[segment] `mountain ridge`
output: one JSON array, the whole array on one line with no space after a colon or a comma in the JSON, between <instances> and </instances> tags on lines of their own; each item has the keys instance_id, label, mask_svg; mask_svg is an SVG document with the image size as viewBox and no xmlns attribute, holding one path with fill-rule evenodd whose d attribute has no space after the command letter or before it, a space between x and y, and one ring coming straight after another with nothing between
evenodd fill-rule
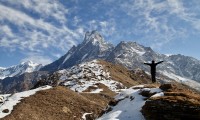
<instances>
[{"instance_id":1,"label":"mountain ridge","mask_svg":"<svg viewBox=\"0 0 200 120\"><path fill-rule=\"evenodd\" d=\"M94 60L104 60L115 64L119 64L131 70L139 69L143 70L147 73L149 73L150 68L142 63L146 62L150 62L153 58L156 61L164 60L165 62L161 64L157 67L157 73L158 79L163 80L163 82L170 82L175 81L180 83L185 84L196 89L200 91L200 83L198 83L200 79L200 73L197 71L200 71L200 61L194 58L186 56L180 55L172 55L168 56L163 54L160 54L154 51L149 47L143 46L135 42L127 42L121 41L118 45L114 47L114 46L104 41L104 39L97 31L87 32L83 42L77 46L73 46L67 53L57 60L50 64L45 66L35 73L26 74L16 78L17 77L2 80L1 85L1 90L6 89L6 92L11 86L14 87L21 86L23 89L23 86L15 82L18 81L22 78L23 84L31 84L26 87L26 90L40 79L39 76L45 76L47 77L57 71L70 68L77 65L81 63L88 62ZM37 79L32 78L36 75ZM30 80L28 76L32 76ZM16 90L15 87L11 89ZM10 82L5 82L8 80ZM192 80L198 81L196 82Z\"/></svg>"},{"instance_id":2,"label":"mountain ridge","mask_svg":"<svg viewBox=\"0 0 200 120\"><path fill-rule=\"evenodd\" d=\"M105 42L102 36L96 31L91 31L93 32L86 32L84 40L82 43L76 46L74 46L63 56L57 60L52 63L47 65L40 69L42 71L55 71L60 69L72 67L73 65L78 64L82 62L91 60L101 58L103 59L106 56L108 56L108 53L113 49L113 45L110 44Z\"/></svg>"},{"instance_id":3,"label":"mountain ridge","mask_svg":"<svg viewBox=\"0 0 200 120\"><path fill-rule=\"evenodd\" d=\"M38 71L41 67L42 69L42 64L33 63L32 61L27 61L23 62L19 63L21 64L11 66L7 68L6 68L1 69L0 67L0 79L3 79L7 77L12 77L21 75L26 72L30 73L31 72Z\"/></svg>"},{"instance_id":4,"label":"mountain ridge","mask_svg":"<svg viewBox=\"0 0 200 120\"><path fill-rule=\"evenodd\" d=\"M153 50L149 47L146 47L135 42L128 42L122 41L118 44L115 46L109 43L105 42L104 38L97 31L93 31L91 32L86 32L85 37L82 43L76 46L74 46L63 56L54 62L48 65L47 65L40 69L41 71L45 70L49 71L53 71L53 72L57 70L68 68L79 63L96 59L101 59L105 60L109 62L120 64L130 69L135 69L140 68L146 71L150 71L149 70L148 66L146 66L142 63L147 62L152 60L159 61L163 60L166 61L162 64L158 66L158 70L159 74L163 74L162 71L167 71L168 73L172 73L182 77L200 82L200 69L200 61L192 57L181 55L180 54L176 55L170 55L170 56L163 54L158 53Z\"/></svg>"}]
</instances>

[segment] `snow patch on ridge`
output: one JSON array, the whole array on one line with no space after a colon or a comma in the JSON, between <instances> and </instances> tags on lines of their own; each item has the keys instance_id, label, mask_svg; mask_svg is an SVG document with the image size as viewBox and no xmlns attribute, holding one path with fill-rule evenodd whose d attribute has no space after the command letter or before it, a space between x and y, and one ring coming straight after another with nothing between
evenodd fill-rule
<instances>
[{"instance_id":1,"label":"snow patch on ridge","mask_svg":"<svg viewBox=\"0 0 200 120\"><path fill-rule=\"evenodd\" d=\"M145 120L145 119L141 112L140 112L146 101L145 97L140 94L143 91L149 91L157 94L153 97L158 97L162 95L162 90L158 88L146 88L132 89L135 88L142 87L142 85L138 86L135 86L131 88L122 90L122 92L118 94L115 98L118 102L119 101L117 105L115 106L109 106L111 107L111 111L104 114L104 115L97 119L98 120Z\"/></svg>"},{"instance_id":2,"label":"snow patch on ridge","mask_svg":"<svg viewBox=\"0 0 200 120\"><path fill-rule=\"evenodd\" d=\"M136 49L133 47L131 47L132 52L134 52L140 55L141 56L146 53L145 52L144 50L140 51L141 50Z\"/></svg>"},{"instance_id":3,"label":"snow patch on ridge","mask_svg":"<svg viewBox=\"0 0 200 120\"><path fill-rule=\"evenodd\" d=\"M175 74L167 72L168 71L162 71L164 72L160 71L162 74L170 78L171 79L172 79L182 84L184 84L199 91L200 91L200 83L190 79L184 78Z\"/></svg>"},{"instance_id":4,"label":"snow patch on ridge","mask_svg":"<svg viewBox=\"0 0 200 120\"><path fill-rule=\"evenodd\" d=\"M0 96L4 96L3 104L2 102L0 105L0 118L2 118L10 114L13 109L14 106L18 104L17 103L21 102L21 98L22 99L25 97L29 97L29 96L34 94L38 91L49 89L52 87L50 86L42 86L44 87L39 87L39 88L27 91L16 93L12 95L11 94L1 95ZM10 110L9 111L8 113L3 113L2 111L6 109Z\"/></svg>"},{"instance_id":5,"label":"snow patch on ridge","mask_svg":"<svg viewBox=\"0 0 200 120\"><path fill-rule=\"evenodd\" d=\"M87 62L74 66L71 68L58 71L59 74L61 74L59 78L60 82L59 84L69 87L71 90L79 92L83 92L86 90L91 87L94 88L89 92L95 93L100 92L104 89L98 87L99 84L102 84L106 86L111 90L117 92L122 88L125 88L122 83L120 83L111 79L110 74L109 72L104 70L102 65L98 64L98 60L94 60L90 62Z\"/></svg>"},{"instance_id":6,"label":"snow patch on ridge","mask_svg":"<svg viewBox=\"0 0 200 120\"><path fill-rule=\"evenodd\" d=\"M63 62L61 63L64 64L71 56L71 54L68 54L65 58Z\"/></svg>"}]
</instances>

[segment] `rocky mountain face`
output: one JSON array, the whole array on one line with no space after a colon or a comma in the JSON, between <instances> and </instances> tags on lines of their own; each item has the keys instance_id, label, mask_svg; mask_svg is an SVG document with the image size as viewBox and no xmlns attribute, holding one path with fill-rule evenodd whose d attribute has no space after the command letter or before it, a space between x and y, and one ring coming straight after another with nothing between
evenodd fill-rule
<instances>
[{"instance_id":1,"label":"rocky mountain face","mask_svg":"<svg viewBox=\"0 0 200 120\"><path fill-rule=\"evenodd\" d=\"M43 67L41 70L50 71L54 71L62 69L71 67L72 66L85 61L89 61L95 59L101 59L114 63L120 64L130 69L135 69L140 68L146 71L149 71L149 66L144 65L143 63L146 62L150 62L154 59L156 62L159 61L164 60L164 63L160 64L157 68L159 74L166 76L169 76L169 74L172 74L177 77L172 78L178 81L185 81L179 78L181 77L194 80L200 82L200 61L194 58L186 56L180 55L173 55L169 56L162 54L160 54L154 51L149 47L145 47L136 43L137 42L120 42L115 48L114 46L110 44L105 42L102 36L96 31L91 31L93 32L87 32L86 34L83 42L77 46L73 46L66 54L56 61L48 65Z\"/></svg>"},{"instance_id":2,"label":"rocky mountain face","mask_svg":"<svg viewBox=\"0 0 200 120\"><path fill-rule=\"evenodd\" d=\"M195 80L199 82L200 82L200 61L191 57L185 56L178 54L180 55L175 55L169 56L169 61L170 61L174 62L172 64L171 66L173 69L174 73L183 77L184 77ZM174 66L172 66L173 65L174 63Z\"/></svg>"},{"instance_id":3,"label":"rocky mountain face","mask_svg":"<svg viewBox=\"0 0 200 120\"><path fill-rule=\"evenodd\" d=\"M42 66L43 65L34 63L31 61L26 61L28 62L23 62L18 65L13 66L6 68L0 68L0 79L3 79L7 77L12 77L21 75L26 72L31 73L29 72L38 71Z\"/></svg>"},{"instance_id":4,"label":"rocky mountain face","mask_svg":"<svg viewBox=\"0 0 200 120\"><path fill-rule=\"evenodd\" d=\"M66 54L59 59L52 63L48 65L43 67L41 70L42 71L55 71L61 69L72 67L74 65L78 64L82 62L91 60L96 59L102 59L106 58L113 49L113 45L110 44L104 41L103 37L96 31L91 31L93 32L87 32L85 35L85 37L83 42L77 46L73 46Z\"/></svg>"},{"instance_id":5,"label":"rocky mountain face","mask_svg":"<svg viewBox=\"0 0 200 120\"><path fill-rule=\"evenodd\" d=\"M115 48L106 59L108 61L121 64L125 66L130 69L133 69L140 68L146 71L149 71L150 67L143 64L145 62L150 62L154 59L156 62L164 60L164 63L161 64L157 66L157 70L159 74L169 77L170 76L172 76L168 74L172 74L176 77L172 77L177 81L181 81L183 82L187 81L184 78L190 79L195 81L200 82L200 61L194 58L186 56L180 55L181 54L168 56L167 55L161 54L154 52L151 48L147 47L145 47L134 42L120 42Z\"/></svg>"},{"instance_id":6,"label":"rocky mountain face","mask_svg":"<svg viewBox=\"0 0 200 120\"><path fill-rule=\"evenodd\" d=\"M48 76L48 72L46 71L34 71L36 72L27 73L27 72L21 75L12 77L8 77L2 80L0 80L0 92L1 94L12 93L19 92L23 91L28 90L35 86L36 83L42 79L47 77Z\"/></svg>"}]
</instances>

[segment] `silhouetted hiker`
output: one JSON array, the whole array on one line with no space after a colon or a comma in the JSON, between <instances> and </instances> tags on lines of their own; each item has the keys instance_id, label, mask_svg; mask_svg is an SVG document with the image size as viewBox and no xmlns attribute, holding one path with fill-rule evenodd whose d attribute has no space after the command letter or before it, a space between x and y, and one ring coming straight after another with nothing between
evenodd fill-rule
<instances>
[{"instance_id":1,"label":"silhouetted hiker","mask_svg":"<svg viewBox=\"0 0 200 120\"><path fill-rule=\"evenodd\" d=\"M153 84L155 81L156 83L156 65L157 65L163 62L164 61L162 61L155 63L154 59L153 61L152 59L152 63L143 63L150 66L151 68L151 76Z\"/></svg>"}]
</instances>

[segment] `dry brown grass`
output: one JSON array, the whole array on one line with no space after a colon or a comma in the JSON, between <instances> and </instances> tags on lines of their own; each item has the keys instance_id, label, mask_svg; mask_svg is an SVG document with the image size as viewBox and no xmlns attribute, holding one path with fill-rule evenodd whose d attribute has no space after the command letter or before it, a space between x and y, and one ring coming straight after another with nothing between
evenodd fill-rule
<instances>
[{"instance_id":1,"label":"dry brown grass","mask_svg":"<svg viewBox=\"0 0 200 120\"><path fill-rule=\"evenodd\" d=\"M200 119L200 94L190 89L189 89L185 86L178 84L165 84L160 86L160 88L164 90L164 96L156 97L151 97L145 104L142 109L142 112L146 119L149 120L159 120L157 119L170 120L175 119L179 120L186 119Z\"/></svg>"},{"instance_id":2,"label":"dry brown grass","mask_svg":"<svg viewBox=\"0 0 200 120\"><path fill-rule=\"evenodd\" d=\"M142 71L139 73L134 73L134 71L129 70L125 67L121 65L117 64L113 64L102 60L99 60L99 64L103 65L105 70L109 71L112 79L117 81L120 82L127 87L129 87L140 84L144 84L151 83L151 80L149 76L143 71Z\"/></svg>"},{"instance_id":3,"label":"dry brown grass","mask_svg":"<svg viewBox=\"0 0 200 120\"><path fill-rule=\"evenodd\" d=\"M180 84L164 84L159 87L163 90L164 90L164 96L155 98L151 98L151 100L163 100L171 102L173 101L174 102L179 102L192 103L194 106L195 104L200 105L200 97L199 93L196 92L192 90L187 87Z\"/></svg>"},{"instance_id":4,"label":"dry brown grass","mask_svg":"<svg viewBox=\"0 0 200 120\"><path fill-rule=\"evenodd\" d=\"M102 93L108 96L113 97L117 94L115 92L110 90L108 87L101 83L96 83L95 85L98 87L91 86L87 87L89 88L83 91L84 92L90 92L97 89L102 89L104 90L99 93Z\"/></svg>"},{"instance_id":5,"label":"dry brown grass","mask_svg":"<svg viewBox=\"0 0 200 120\"><path fill-rule=\"evenodd\" d=\"M84 112L85 113L92 113L94 114L90 115L90 119L93 119L97 117L106 106L107 104L111 99L111 97L103 94L88 94L90 93L81 94L71 91L71 90L64 87L56 87L51 89L37 92L35 95L23 99L22 102L15 106L14 109L11 114L4 118L4 120L80 120Z\"/></svg>"}]
</instances>

